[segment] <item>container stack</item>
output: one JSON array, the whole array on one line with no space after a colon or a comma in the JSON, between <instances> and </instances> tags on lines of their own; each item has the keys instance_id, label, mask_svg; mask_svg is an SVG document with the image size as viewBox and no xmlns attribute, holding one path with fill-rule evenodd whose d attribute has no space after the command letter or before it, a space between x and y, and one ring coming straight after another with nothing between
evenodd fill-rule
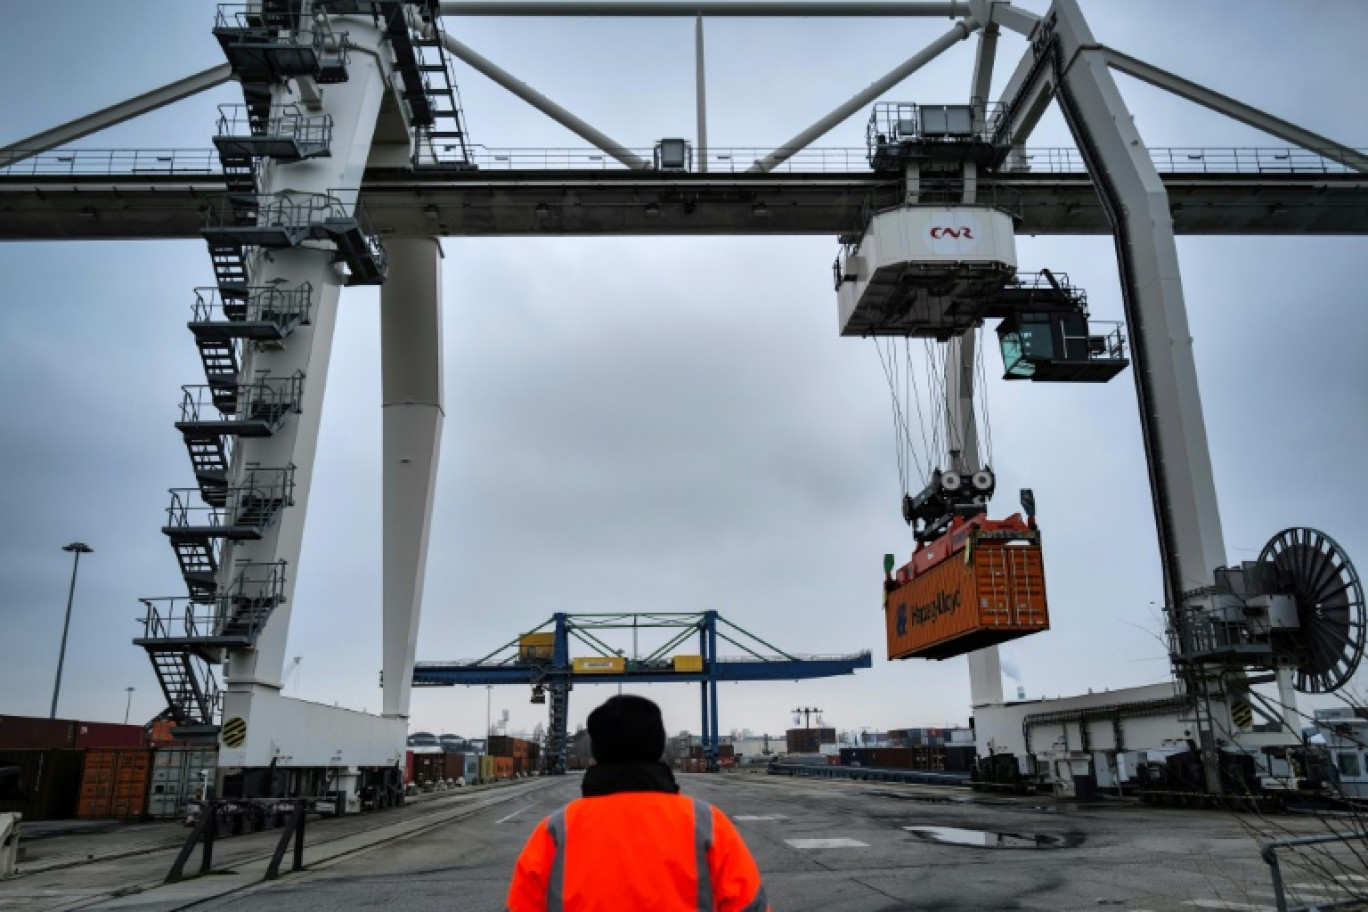
<instances>
[{"instance_id":1,"label":"container stack","mask_svg":"<svg viewBox=\"0 0 1368 912\"><path fill-rule=\"evenodd\" d=\"M786 734L787 753L792 754L814 754L821 753L822 745L833 745L837 743L835 728L804 728L788 730Z\"/></svg>"},{"instance_id":2,"label":"container stack","mask_svg":"<svg viewBox=\"0 0 1368 912\"><path fill-rule=\"evenodd\" d=\"M537 742L510 736L491 736L488 741L488 753L497 759L510 761L505 764L499 764L497 768L507 772L500 774L500 778L511 778L516 775L526 776L534 774L539 769L540 757L540 746Z\"/></svg>"},{"instance_id":3,"label":"container stack","mask_svg":"<svg viewBox=\"0 0 1368 912\"><path fill-rule=\"evenodd\" d=\"M199 798L205 785L212 781L217 755L216 748L187 747L170 739L170 724L149 726L0 715L0 767L13 770L0 797L0 811L21 812L26 820L174 818L183 815L186 803Z\"/></svg>"}]
</instances>

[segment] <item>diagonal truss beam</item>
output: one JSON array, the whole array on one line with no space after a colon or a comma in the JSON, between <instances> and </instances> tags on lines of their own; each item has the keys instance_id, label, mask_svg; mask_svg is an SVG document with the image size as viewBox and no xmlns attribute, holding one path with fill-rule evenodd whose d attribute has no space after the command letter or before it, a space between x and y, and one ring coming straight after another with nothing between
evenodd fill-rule
<instances>
[{"instance_id":1,"label":"diagonal truss beam","mask_svg":"<svg viewBox=\"0 0 1368 912\"><path fill-rule=\"evenodd\" d=\"M1102 46L1101 51L1108 65L1114 69L1200 105L1361 172L1368 172L1368 157L1353 149L1198 84L1106 46Z\"/></svg>"},{"instance_id":2,"label":"diagonal truss beam","mask_svg":"<svg viewBox=\"0 0 1368 912\"><path fill-rule=\"evenodd\" d=\"M454 38L451 34L445 33L442 41L450 53L510 92L628 167L642 171L650 166L646 161L539 92Z\"/></svg>"},{"instance_id":3,"label":"diagonal truss beam","mask_svg":"<svg viewBox=\"0 0 1368 912\"><path fill-rule=\"evenodd\" d=\"M68 143L230 81L232 74L230 64L224 63L45 131L0 148L0 167L11 165L36 154Z\"/></svg>"},{"instance_id":4,"label":"diagonal truss beam","mask_svg":"<svg viewBox=\"0 0 1368 912\"><path fill-rule=\"evenodd\" d=\"M802 132L750 167L747 172L768 172L806 147L915 72L934 60L950 47L965 39L981 26L977 19L967 18L958 23L938 39Z\"/></svg>"}]
</instances>

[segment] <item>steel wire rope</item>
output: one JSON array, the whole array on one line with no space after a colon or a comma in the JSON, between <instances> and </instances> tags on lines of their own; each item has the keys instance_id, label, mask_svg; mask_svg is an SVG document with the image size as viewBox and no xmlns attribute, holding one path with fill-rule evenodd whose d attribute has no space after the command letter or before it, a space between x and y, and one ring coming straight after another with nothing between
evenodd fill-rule
<instances>
[{"instance_id":1,"label":"steel wire rope","mask_svg":"<svg viewBox=\"0 0 1368 912\"><path fill-rule=\"evenodd\" d=\"M983 435L983 452L986 457L986 461L981 461L979 465L992 465L994 461L991 414L990 414L983 341L984 333L984 327L980 325L977 331L976 358L976 382L978 386L981 404Z\"/></svg>"},{"instance_id":2,"label":"steel wire rope","mask_svg":"<svg viewBox=\"0 0 1368 912\"><path fill-rule=\"evenodd\" d=\"M873 340L890 391L891 405L893 415L895 452L900 483L905 494L907 490L907 453L911 453L915 458L915 452L899 398L896 377L897 370L895 345L890 340L889 351L887 358L877 336Z\"/></svg>"},{"instance_id":3,"label":"steel wire rope","mask_svg":"<svg viewBox=\"0 0 1368 912\"><path fill-rule=\"evenodd\" d=\"M916 405L919 430L926 459L926 466L924 470L919 469L923 475L922 482L926 482L935 465L935 459L933 450L927 439L926 430L926 421L923 413L921 400L922 396L917 380L911 344L910 337L903 337L905 357L905 375L909 379L912 392L912 398Z\"/></svg>"},{"instance_id":4,"label":"steel wire rope","mask_svg":"<svg viewBox=\"0 0 1368 912\"><path fill-rule=\"evenodd\" d=\"M932 430L932 441L937 459L943 454L947 455L948 448L953 442L950 429L947 424L948 412L945 396L946 392L945 377L945 347L941 344L929 339L925 343L925 349L927 354L928 394L931 399L930 405Z\"/></svg>"}]
</instances>

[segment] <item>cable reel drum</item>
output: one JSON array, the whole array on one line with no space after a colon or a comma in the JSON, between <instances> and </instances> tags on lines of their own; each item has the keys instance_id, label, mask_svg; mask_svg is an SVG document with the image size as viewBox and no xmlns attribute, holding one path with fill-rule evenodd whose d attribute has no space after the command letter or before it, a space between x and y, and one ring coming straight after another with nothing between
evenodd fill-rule
<instances>
[{"instance_id":1,"label":"cable reel drum","mask_svg":"<svg viewBox=\"0 0 1368 912\"><path fill-rule=\"evenodd\" d=\"M1266 544L1256 563L1258 577L1265 588L1291 601L1298 627L1280 633L1270 628L1275 650L1295 658L1296 689L1304 693L1332 693L1346 685L1356 670L1365 652L1365 595L1355 567L1339 544L1329 536L1315 529L1295 527L1281 531Z\"/></svg>"},{"instance_id":2,"label":"cable reel drum","mask_svg":"<svg viewBox=\"0 0 1368 912\"><path fill-rule=\"evenodd\" d=\"M1294 526L1271 537L1256 561L1216 569L1214 585L1187 593L1179 618L1170 631L1174 658L1184 663L1288 669L1294 671L1294 685L1300 693L1334 693L1346 685L1363 659L1368 621L1363 586L1354 565L1340 545L1322 531Z\"/></svg>"}]
</instances>

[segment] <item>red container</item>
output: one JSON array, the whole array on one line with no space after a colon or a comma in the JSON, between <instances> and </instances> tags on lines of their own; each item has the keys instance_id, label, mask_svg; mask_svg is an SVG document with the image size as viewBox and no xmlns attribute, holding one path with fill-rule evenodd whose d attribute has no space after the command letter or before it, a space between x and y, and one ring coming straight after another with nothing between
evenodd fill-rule
<instances>
[{"instance_id":1,"label":"red container","mask_svg":"<svg viewBox=\"0 0 1368 912\"><path fill-rule=\"evenodd\" d=\"M412 781L420 785L445 778L445 754L439 751L429 753L412 753L413 764Z\"/></svg>"},{"instance_id":2,"label":"red container","mask_svg":"<svg viewBox=\"0 0 1368 912\"><path fill-rule=\"evenodd\" d=\"M75 747L79 749L92 748L140 748L145 746L145 734L143 726L96 722L78 722L76 726Z\"/></svg>"},{"instance_id":3,"label":"red container","mask_svg":"<svg viewBox=\"0 0 1368 912\"><path fill-rule=\"evenodd\" d=\"M75 747L76 729L77 723L69 720L57 720L33 717L11 716L0 716L0 749L42 750L69 749Z\"/></svg>"},{"instance_id":4,"label":"red container","mask_svg":"<svg viewBox=\"0 0 1368 912\"><path fill-rule=\"evenodd\" d=\"M26 821L69 819L75 816L82 775L84 752L69 749L39 750L0 750L0 766L14 766L20 769L19 796L11 800L0 800L0 812L17 812L23 814Z\"/></svg>"},{"instance_id":5,"label":"red container","mask_svg":"<svg viewBox=\"0 0 1368 912\"><path fill-rule=\"evenodd\" d=\"M86 751L77 816L83 819L137 819L145 816L152 769L152 751L144 748L93 748Z\"/></svg>"},{"instance_id":6,"label":"red container","mask_svg":"<svg viewBox=\"0 0 1368 912\"><path fill-rule=\"evenodd\" d=\"M1044 573L1039 533L1016 516L1002 522L978 519L956 526L938 541L915 552L912 561L898 571L897 580L886 580L884 608L889 659L919 658L944 659L1049 629Z\"/></svg>"},{"instance_id":7,"label":"red container","mask_svg":"<svg viewBox=\"0 0 1368 912\"><path fill-rule=\"evenodd\" d=\"M415 767L414 758L414 754L412 750L406 750L406 771L405 782L410 783L414 781L414 773Z\"/></svg>"}]
</instances>

